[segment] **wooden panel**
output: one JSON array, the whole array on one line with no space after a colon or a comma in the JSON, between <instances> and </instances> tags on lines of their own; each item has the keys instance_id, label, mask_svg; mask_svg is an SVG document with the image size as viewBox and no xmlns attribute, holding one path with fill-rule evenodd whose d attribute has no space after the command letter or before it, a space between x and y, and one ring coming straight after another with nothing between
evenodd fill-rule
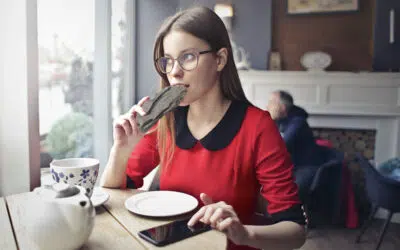
<instances>
[{"instance_id":1,"label":"wooden panel","mask_svg":"<svg viewBox=\"0 0 400 250\"><path fill-rule=\"evenodd\" d=\"M334 86L333 85L329 87L329 95L328 99L330 104L336 104L352 106L358 106L362 105L367 106L380 106L393 107L397 106L398 91L398 87L392 87L364 86L360 85L356 86L342 85L339 84Z\"/></svg>"},{"instance_id":2,"label":"wooden panel","mask_svg":"<svg viewBox=\"0 0 400 250\"><path fill-rule=\"evenodd\" d=\"M12 228L9 218L4 198L0 197L0 236L1 234L0 241L0 249L11 249L9 250L17 249L16 243L13 235Z\"/></svg>"},{"instance_id":3,"label":"wooden panel","mask_svg":"<svg viewBox=\"0 0 400 250\"><path fill-rule=\"evenodd\" d=\"M277 84L255 84L254 87L255 88L254 95L254 100L263 100L267 101L271 93L277 90L282 90L287 91L291 93L296 103L317 104L317 85L313 84L304 84L300 85L295 83L289 83L285 83Z\"/></svg>"},{"instance_id":4,"label":"wooden panel","mask_svg":"<svg viewBox=\"0 0 400 250\"><path fill-rule=\"evenodd\" d=\"M273 6L272 16L272 50L280 52L281 54L284 70L304 70L300 63L300 58L305 52L310 51L321 50L328 53L332 56L332 65L327 69L331 71L350 71L371 70L372 66L372 51L374 12L374 0L366 0L360 1L360 11L348 13L334 13L302 15L288 15L286 9L286 0L282 1L272 1Z\"/></svg>"},{"instance_id":5,"label":"wooden panel","mask_svg":"<svg viewBox=\"0 0 400 250\"><path fill-rule=\"evenodd\" d=\"M270 71L251 70L247 71L240 71L239 74L242 84L248 91L245 93L248 100L261 109L265 109L271 92L279 89L286 90L293 95L295 104L300 106L306 110L310 115L318 115L323 114L328 115L363 115L386 116L399 116L400 112L400 74L396 73L360 73L356 74L348 72L323 72L277 71Z\"/></svg>"},{"instance_id":6,"label":"wooden panel","mask_svg":"<svg viewBox=\"0 0 400 250\"><path fill-rule=\"evenodd\" d=\"M165 219L153 219L140 217L133 214L126 209L123 204L129 197L141 191L135 190L103 189L110 194L110 200L104 205L109 212L134 235L136 236L139 231L163 224L167 223L180 217ZM163 247L163 249L189 249L193 250L200 249L209 249L211 250L226 249L227 241L225 234L215 231L210 231L185 240ZM138 238L148 249L160 249L153 245L139 238Z\"/></svg>"},{"instance_id":7,"label":"wooden panel","mask_svg":"<svg viewBox=\"0 0 400 250\"><path fill-rule=\"evenodd\" d=\"M95 219L95 226L88 240L82 249L145 249L145 248L108 213L104 209L100 208L99 209ZM21 194L13 195L6 198L15 231L18 244L21 249L27 249L32 250L39 249L38 245L29 234L27 230L28 227L33 226L29 222L32 215L29 205L35 197L33 193L23 193ZM40 213L42 211L33 211L36 213Z\"/></svg>"}]
</instances>

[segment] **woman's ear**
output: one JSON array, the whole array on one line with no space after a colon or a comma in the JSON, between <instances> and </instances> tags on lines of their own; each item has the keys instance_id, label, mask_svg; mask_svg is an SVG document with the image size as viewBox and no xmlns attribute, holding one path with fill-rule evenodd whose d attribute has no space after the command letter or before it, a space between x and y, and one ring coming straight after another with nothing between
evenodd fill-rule
<instances>
[{"instance_id":1,"label":"woman's ear","mask_svg":"<svg viewBox=\"0 0 400 250\"><path fill-rule=\"evenodd\" d=\"M228 57L228 50L226 48L222 48L216 53L217 57L217 71L221 72L227 63Z\"/></svg>"}]
</instances>

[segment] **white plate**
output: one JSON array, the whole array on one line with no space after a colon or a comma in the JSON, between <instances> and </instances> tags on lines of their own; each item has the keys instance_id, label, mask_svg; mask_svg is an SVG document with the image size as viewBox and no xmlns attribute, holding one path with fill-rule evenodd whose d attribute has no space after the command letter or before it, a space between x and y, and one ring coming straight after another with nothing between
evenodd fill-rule
<instances>
[{"instance_id":1,"label":"white plate","mask_svg":"<svg viewBox=\"0 0 400 250\"><path fill-rule=\"evenodd\" d=\"M125 207L130 211L136 214L145 216L158 217L163 217L179 215L189 212L195 209L198 205L198 201L194 197L187 194L178 192L170 191L149 191L134 195L125 201Z\"/></svg>"},{"instance_id":2,"label":"white plate","mask_svg":"<svg viewBox=\"0 0 400 250\"><path fill-rule=\"evenodd\" d=\"M91 195L91 199L90 197L92 203L94 207L97 207L104 204L104 203L108 201L109 197L110 197L108 193L104 192L101 188L97 187L94 187L92 197Z\"/></svg>"}]
</instances>

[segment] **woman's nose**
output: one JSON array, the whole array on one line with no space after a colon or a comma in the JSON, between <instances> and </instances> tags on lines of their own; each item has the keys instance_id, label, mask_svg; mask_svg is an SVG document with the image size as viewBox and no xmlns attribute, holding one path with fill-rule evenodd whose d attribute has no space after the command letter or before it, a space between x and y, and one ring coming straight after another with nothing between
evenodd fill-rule
<instances>
[{"instance_id":1,"label":"woman's nose","mask_svg":"<svg viewBox=\"0 0 400 250\"><path fill-rule=\"evenodd\" d=\"M174 63L173 67L170 73L171 76L181 76L183 73L183 71L177 60L175 60Z\"/></svg>"}]
</instances>

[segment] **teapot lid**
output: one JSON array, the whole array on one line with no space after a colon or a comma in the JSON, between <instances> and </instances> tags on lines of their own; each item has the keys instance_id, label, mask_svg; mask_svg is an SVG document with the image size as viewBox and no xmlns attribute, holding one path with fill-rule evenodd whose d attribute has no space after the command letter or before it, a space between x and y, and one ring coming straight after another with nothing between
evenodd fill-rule
<instances>
[{"instance_id":1,"label":"teapot lid","mask_svg":"<svg viewBox=\"0 0 400 250\"><path fill-rule=\"evenodd\" d=\"M36 190L38 194L46 197L47 198L67 198L73 196L74 196L80 193L80 189L76 186L68 184L62 183L54 183L56 184L48 185L44 185L43 188L38 188L40 189Z\"/></svg>"}]
</instances>

